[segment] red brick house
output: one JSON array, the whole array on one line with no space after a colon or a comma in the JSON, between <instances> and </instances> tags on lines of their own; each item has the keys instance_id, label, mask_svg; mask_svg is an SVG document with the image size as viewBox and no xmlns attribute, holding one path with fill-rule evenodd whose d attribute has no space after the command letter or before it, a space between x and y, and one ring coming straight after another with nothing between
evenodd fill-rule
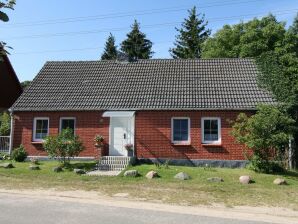
<instances>
[{"instance_id":1,"label":"red brick house","mask_svg":"<svg viewBox=\"0 0 298 224\"><path fill-rule=\"evenodd\" d=\"M11 109L14 115L13 146L24 145L30 156L47 156L42 147L42 138L48 135L55 135L64 128L69 127L82 139L85 149L79 157L92 158L98 154L98 150L94 145L93 139L96 134L104 135L106 145L101 156L128 156L124 144L131 143L134 147L134 155L141 160L171 159L175 163L201 164L210 163L222 166L239 166L244 165L243 146L236 143L230 134L231 128L230 120L234 120L241 111L250 114L255 112L257 104L262 103L270 104L274 102L270 94L257 86L256 77L258 72L254 60L250 59L206 59L196 60L152 59L133 62L103 61L87 61L47 62L33 81L30 87L24 92Z\"/></svg>"},{"instance_id":2,"label":"red brick house","mask_svg":"<svg viewBox=\"0 0 298 224\"><path fill-rule=\"evenodd\" d=\"M0 112L8 110L13 104L16 100L21 94L22 92L22 88L19 81L17 76L10 62L8 57L5 55L1 55L0 62Z\"/></svg>"}]
</instances>

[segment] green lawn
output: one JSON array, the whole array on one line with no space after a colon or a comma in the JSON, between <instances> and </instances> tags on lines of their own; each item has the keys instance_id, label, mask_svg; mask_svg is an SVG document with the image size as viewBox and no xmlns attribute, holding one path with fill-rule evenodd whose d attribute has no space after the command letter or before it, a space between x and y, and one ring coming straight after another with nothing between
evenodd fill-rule
<instances>
[{"instance_id":1,"label":"green lawn","mask_svg":"<svg viewBox=\"0 0 298 224\"><path fill-rule=\"evenodd\" d=\"M31 171L28 169L30 162L20 163L13 162L15 168L11 169L0 168L0 178L1 188L10 189L19 189L54 188L58 190L88 190L98 191L107 195L112 195L118 193L129 193L130 197L144 200L159 201L167 203L186 205L200 205L198 204L210 205L215 203L224 204L227 206L242 205L257 206L278 206L290 208L298 210L298 172L289 172L283 175L278 175L258 174L246 169L227 169L219 168L207 169L195 167L169 166L169 169L163 168L158 168L154 165L142 165L129 168L132 169L137 169L142 176L136 178L119 176L117 177L91 177L78 175L69 170L58 173L53 172L51 169L59 164L56 162L53 161L49 162L41 162L40 166L41 170L35 171ZM241 185L238 180L240 175L250 175L256 183L246 185ZM191 180L182 181L174 179L173 176L180 171L184 171L191 176ZM151 170L156 170L161 177L153 180L147 180L144 175ZM284 177L289 184L286 186L277 186L272 183L276 177ZM216 177L214 176L222 177L225 181L221 183L211 183L207 181L207 177ZM72 162L73 166L80 167L92 167L95 163Z\"/></svg>"}]
</instances>

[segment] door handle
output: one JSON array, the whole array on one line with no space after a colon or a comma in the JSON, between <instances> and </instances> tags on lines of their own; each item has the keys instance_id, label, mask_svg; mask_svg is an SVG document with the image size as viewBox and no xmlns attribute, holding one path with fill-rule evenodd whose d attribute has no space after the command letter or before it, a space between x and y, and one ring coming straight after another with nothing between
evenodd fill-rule
<instances>
[{"instance_id":1,"label":"door handle","mask_svg":"<svg viewBox=\"0 0 298 224\"><path fill-rule=\"evenodd\" d=\"M124 136L123 134L124 139L126 139L126 134L124 132Z\"/></svg>"}]
</instances>

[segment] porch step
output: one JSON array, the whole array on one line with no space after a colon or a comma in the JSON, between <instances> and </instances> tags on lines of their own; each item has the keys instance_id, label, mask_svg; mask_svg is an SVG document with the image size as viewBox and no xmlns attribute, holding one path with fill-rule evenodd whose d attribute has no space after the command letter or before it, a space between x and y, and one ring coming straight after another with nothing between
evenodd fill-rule
<instances>
[{"instance_id":1,"label":"porch step","mask_svg":"<svg viewBox=\"0 0 298 224\"><path fill-rule=\"evenodd\" d=\"M132 157L116 156L104 156L102 157L101 157L98 164L98 168L99 170L112 171L121 171L125 169L129 164L131 164L133 158Z\"/></svg>"}]
</instances>

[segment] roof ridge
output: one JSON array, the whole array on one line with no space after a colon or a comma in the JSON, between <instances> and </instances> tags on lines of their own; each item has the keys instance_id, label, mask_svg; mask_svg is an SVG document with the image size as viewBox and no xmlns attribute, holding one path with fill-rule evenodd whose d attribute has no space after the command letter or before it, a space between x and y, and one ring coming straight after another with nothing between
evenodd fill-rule
<instances>
[{"instance_id":1,"label":"roof ridge","mask_svg":"<svg viewBox=\"0 0 298 224\"><path fill-rule=\"evenodd\" d=\"M134 63L140 61L144 62L146 61L150 62L148 61L214 61L232 60L236 60L243 61L248 60L250 61L255 59L253 58L204 58L186 59L181 59L163 58L155 58L151 59L139 59L136 61L131 63ZM68 63L73 63L90 62L106 62L110 63L115 62L121 62L117 60L54 60L52 61L46 61L46 63Z\"/></svg>"}]
</instances>

